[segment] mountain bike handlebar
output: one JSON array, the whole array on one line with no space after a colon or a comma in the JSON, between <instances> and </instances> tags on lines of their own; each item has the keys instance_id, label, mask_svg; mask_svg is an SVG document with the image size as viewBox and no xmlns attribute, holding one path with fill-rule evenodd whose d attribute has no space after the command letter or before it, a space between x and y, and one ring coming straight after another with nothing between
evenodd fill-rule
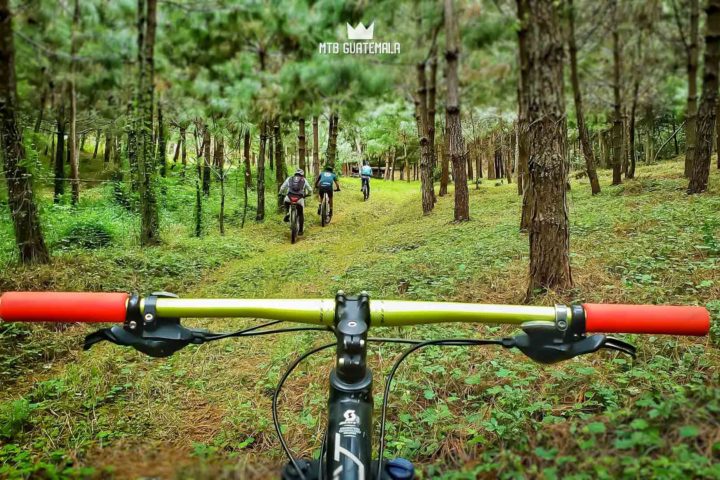
<instances>
[{"instance_id":1,"label":"mountain bike handlebar","mask_svg":"<svg viewBox=\"0 0 720 480\"><path fill-rule=\"evenodd\" d=\"M371 300L370 305L371 326L405 326L433 323L449 323L454 322L519 325L531 321L564 321L577 333L639 333L701 336L709 333L710 317L706 308L695 306L632 305L587 304L555 307L475 304L415 301ZM332 326L335 315L335 301L331 299L195 299L167 298L159 295L137 299L140 313L145 313L147 299L152 298L157 315L166 318L260 318L326 326ZM6 292L0 296L0 319L10 322L60 322L121 323L127 320L131 295L126 293L42 292Z\"/></svg>"}]
</instances>

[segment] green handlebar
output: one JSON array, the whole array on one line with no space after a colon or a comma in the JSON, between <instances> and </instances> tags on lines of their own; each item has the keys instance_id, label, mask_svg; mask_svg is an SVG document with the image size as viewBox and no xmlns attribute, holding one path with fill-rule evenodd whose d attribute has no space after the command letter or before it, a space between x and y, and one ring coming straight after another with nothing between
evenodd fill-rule
<instances>
[{"instance_id":1,"label":"green handlebar","mask_svg":"<svg viewBox=\"0 0 720 480\"><path fill-rule=\"evenodd\" d=\"M493 324L511 324L518 325L524 322L537 320L554 321L556 316L555 307L469 304L436 302L377 300L370 300L371 326L404 326L433 323L467 322ZM212 318L223 317L260 318L329 326L333 326L335 311L335 301L331 299L201 299L157 298L157 314L166 318Z\"/></svg>"}]
</instances>

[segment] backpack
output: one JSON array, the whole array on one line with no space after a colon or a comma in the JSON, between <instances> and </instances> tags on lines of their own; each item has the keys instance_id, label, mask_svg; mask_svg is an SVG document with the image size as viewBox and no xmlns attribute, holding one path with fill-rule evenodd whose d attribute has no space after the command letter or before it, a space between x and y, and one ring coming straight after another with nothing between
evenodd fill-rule
<instances>
[{"instance_id":1,"label":"backpack","mask_svg":"<svg viewBox=\"0 0 720 480\"><path fill-rule=\"evenodd\" d=\"M288 190L289 194L297 195L304 197L305 191L305 178L298 176L294 176L290 178Z\"/></svg>"}]
</instances>

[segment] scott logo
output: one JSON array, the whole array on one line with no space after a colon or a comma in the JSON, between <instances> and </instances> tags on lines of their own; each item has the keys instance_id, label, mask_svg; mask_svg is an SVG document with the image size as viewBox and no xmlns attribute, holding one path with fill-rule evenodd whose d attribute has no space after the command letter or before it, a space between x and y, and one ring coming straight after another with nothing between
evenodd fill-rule
<instances>
[{"instance_id":1,"label":"scott logo","mask_svg":"<svg viewBox=\"0 0 720 480\"><path fill-rule=\"evenodd\" d=\"M346 410L343 415L345 419L346 420L342 423L356 423L356 424L360 423L360 418L356 415L355 410Z\"/></svg>"}]
</instances>

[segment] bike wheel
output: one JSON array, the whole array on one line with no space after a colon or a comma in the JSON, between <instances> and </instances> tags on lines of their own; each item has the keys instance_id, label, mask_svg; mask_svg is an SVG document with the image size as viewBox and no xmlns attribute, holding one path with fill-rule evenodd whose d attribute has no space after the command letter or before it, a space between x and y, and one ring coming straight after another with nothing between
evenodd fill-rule
<instances>
[{"instance_id":1,"label":"bike wheel","mask_svg":"<svg viewBox=\"0 0 720 480\"><path fill-rule=\"evenodd\" d=\"M292 244L296 243L298 232L298 217L296 207L291 205L290 216L291 242Z\"/></svg>"},{"instance_id":2,"label":"bike wheel","mask_svg":"<svg viewBox=\"0 0 720 480\"><path fill-rule=\"evenodd\" d=\"M327 218L328 204L327 195L325 195L321 204L321 225L322 227L326 226L327 222Z\"/></svg>"}]
</instances>

